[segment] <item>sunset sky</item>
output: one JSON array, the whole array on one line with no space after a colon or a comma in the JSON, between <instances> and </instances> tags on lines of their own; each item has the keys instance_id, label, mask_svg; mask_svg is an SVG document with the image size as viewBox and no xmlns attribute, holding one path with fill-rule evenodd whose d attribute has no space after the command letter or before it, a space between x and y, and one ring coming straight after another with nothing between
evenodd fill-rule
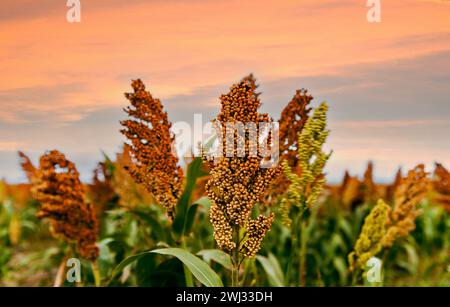
<instances>
[{"instance_id":1,"label":"sunset sky","mask_svg":"<svg viewBox=\"0 0 450 307\"><path fill-rule=\"evenodd\" d=\"M335 150L326 172L330 181L339 181L345 169L361 175L368 160L375 161L375 174L378 180L391 180L399 165L406 169L420 162L426 163L430 169L434 160L450 167L450 0L381 0L381 23L369 23L366 19L366 0L260 0L256 1L174 0L81 0L81 23L68 23L66 19L66 0L0 0L0 176L11 182L24 181L16 153L19 149L29 154L35 162L46 149L59 149L77 164L84 180L90 180L92 170L102 156L102 150L111 155L119 149L124 140L119 131L127 101L122 93L130 91L130 79L141 78L153 95L161 99L172 121L192 121L194 113L202 113L205 121L212 119L220 108L218 97L231 85L250 72L254 73L260 85L263 111L278 119L280 112L298 88L307 88L314 97L315 105L324 100L328 101L331 133L327 148Z\"/></svg>"}]
</instances>

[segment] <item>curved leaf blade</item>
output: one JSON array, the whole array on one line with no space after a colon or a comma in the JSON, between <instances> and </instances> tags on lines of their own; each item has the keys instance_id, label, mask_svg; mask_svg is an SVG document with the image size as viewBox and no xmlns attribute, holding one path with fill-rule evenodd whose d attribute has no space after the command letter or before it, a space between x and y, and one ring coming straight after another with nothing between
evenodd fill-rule
<instances>
[{"instance_id":1,"label":"curved leaf blade","mask_svg":"<svg viewBox=\"0 0 450 307\"><path fill-rule=\"evenodd\" d=\"M206 249L197 253L197 255L202 256L202 257L205 261L209 263L211 260L216 262L223 266L225 268L229 270L233 269L232 268L232 264L229 255L222 251L217 249Z\"/></svg>"},{"instance_id":2,"label":"curved leaf blade","mask_svg":"<svg viewBox=\"0 0 450 307\"><path fill-rule=\"evenodd\" d=\"M125 259L116 266L113 270L111 275L110 280L112 280L121 272L122 272L125 267L136 261L144 256L150 252L148 250L147 252L143 252L135 255L133 255Z\"/></svg>"},{"instance_id":3,"label":"curved leaf blade","mask_svg":"<svg viewBox=\"0 0 450 307\"><path fill-rule=\"evenodd\" d=\"M268 276L268 280L271 286L279 287L283 287L284 285L284 277L281 268L277 259L271 254L270 253L268 258L263 256L257 256L257 260L259 261L267 275Z\"/></svg>"},{"instance_id":4,"label":"curved leaf blade","mask_svg":"<svg viewBox=\"0 0 450 307\"><path fill-rule=\"evenodd\" d=\"M151 251L149 252L164 255L170 255L175 257L179 259L186 266L196 279L204 285L210 287L223 287L223 284L220 278L208 265L208 264L196 256L185 250L180 248L165 248Z\"/></svg>"}]
</instances>

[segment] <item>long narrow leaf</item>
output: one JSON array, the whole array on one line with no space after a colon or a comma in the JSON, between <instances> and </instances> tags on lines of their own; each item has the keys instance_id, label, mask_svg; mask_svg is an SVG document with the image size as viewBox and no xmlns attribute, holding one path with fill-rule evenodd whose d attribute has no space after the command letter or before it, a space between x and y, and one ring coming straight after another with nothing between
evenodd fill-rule
<instances>
[{"instance_id":1,"label":"long narrow leaf","mask_svg":"<svg viewBox=\"0 0 450 307\"><path fill-rule=\"evenodd\" d=\"M164 255L170 255L175 257L179 259L189 270L199 282L206 286L213 287L222 287L223 284L220 278L208 265L208 264L196 256L185 250L180 248L165 248L149 251L143 252L129 257L125 259L118 265L114 269L111 275L110 280L112 280L127 266L141 258L146 255L150 253L154 253Z\"/></svg>"},{"instance_id":2,"label":"long narrow leaf","mask_svg":"<svg viewBox=\"0 0 450 307\"><path fill-rule=\"evenodd\" d=\"M268 280L271 286L279 287L283 287L284 285L284 277L280 266L277 260L273 255L269 254L269 258L262 256L257 256L257 260L259 261L262 266L268 277Z\"/></svg>"},{"instance_id":3,"label":"long narrow leaf","mask_svg":"<svg viewBox=\"0 0 450 307\"><path fill-rule=\"evenodd\" d=\"M151 253L157 253L163 255L170 255L175 257L182 261L198 281L202 283L203 285L211 287L222 287L223 284L220 278L204 261L187 251L183 249L179 248L167 248L163 249L159 249L151 251Z\"/></svg>"},{"instance_id":4,"label":"long narrow leaf","mask_svg":"<svg viewBox=\"0 0 450 307\"><path fill-rule=\"evenodd\" d=\"M217 249L207 249L201 251L196 254L203 257L202 258L208 263L212 260L220 264L225 268L229 270L233 269L232 268L232 264L229 255L222 251Z\"/></svg>"}]
</instances>

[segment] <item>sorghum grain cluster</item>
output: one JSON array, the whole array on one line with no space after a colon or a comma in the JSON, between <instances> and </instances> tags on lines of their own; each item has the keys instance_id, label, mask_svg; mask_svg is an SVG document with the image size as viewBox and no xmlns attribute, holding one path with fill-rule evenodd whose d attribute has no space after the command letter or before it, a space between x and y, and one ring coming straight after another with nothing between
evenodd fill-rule
<instances>
[{"instance_id":1,"label":"sorghum grain cluster","mask_svg":"<svg viewBox=\"0 0 450 307\"><path fill-rule=\"evenodd\" d=\"M409 171L407 176L402 182L395 192L394 203L393 209L389 216L387 232L383 242L384 246L388 247L392 246L396 239L399 238L406 237L409 233L415 229L415 221L422 211L417 208L427 192L429 182L427 178L427 174L424 169L424 165L420 164L413 169Z\"/></svg>"},{"instance_id":2,"label":"sorghum grain cluster","mask_svg":"<svg viewBox=\"0 0 450 307\"><path fill-rule=\"evenodd\" d=\"M126 93L125 95L132 105L124 109L130 118L120 122L125 128L120 131L127 137L130 142L130 151L133 161L128 169L129 172L136 182L143 184L146 188L154 197L157 202L165 207L170 218L173 218L175 214L175 206L181 193L181 187L183 179L183 171L178 164L178 159L174 154L172 148L174 141L174 137L170 131L171 125L159 99L153 98L151 94L145 90L145 86L142 81L138 79L132 82L133 93Z\"/></svg>"},{"instance_id":3,"label":"sorghum grain cluster","mask_svg":"<svg viewBox=\"0 0 450 307\"><path fill-rule=\"evenodd\" d=\"M258 123L271 123L267 114L257 113L261 103L256 92L256 86L254 77L250 75L231 87L228 93L220 97L222 107L215 124L224 128L219 131L223 154L220 158L212 158L204 154L204 158L210 169L210 178L205 188L212 203L210 218L214 228L214 237L220 249L230 252L237 248L246 256L253 256L258 252L262 240L265 234L270 228L273 220L273 216L268 217L261 215L253 221L250 216L253 207L271 182L280 172L280 167L276 166L272 168L262 168L260 164L265 157L260 152L255 156L248 155L251 149L250 130L245 133L245 155L238 157L236 147L232 157L227 157L225 141L229 142L231 138L227 138L225 128L227 124L233 124L239 122L244 124L255 123L258 128ZM246 238L241 245L239 240L235 238L239 236L239 229L245 228ZM231 141L237 144L238 136L236 132ZM270 134L267 141L270 147Z\"/></svg>"},{"instance_id":4,"label":"sorghum grain cluster","mask_svg":"<svg viewBox=\"0 0 450 307\"><path fill-rule=\"evenodd\" d=\"M38 214L38 218L49 218L51 223L51 230L55 237L61 238L70 243L76 243L77 250L81 256L89 260L95 260L99 254L99 250L96 244L98 228L98 222L93 208L91 204L85 202L85 194L83 186L79 178L79 174L74 164L68 160L63 154L56 150L47 153L40 158L40 163L39 168L36 172L36 177L33 188L35 197L41 204Z\"/></svg>"}]
</instances>

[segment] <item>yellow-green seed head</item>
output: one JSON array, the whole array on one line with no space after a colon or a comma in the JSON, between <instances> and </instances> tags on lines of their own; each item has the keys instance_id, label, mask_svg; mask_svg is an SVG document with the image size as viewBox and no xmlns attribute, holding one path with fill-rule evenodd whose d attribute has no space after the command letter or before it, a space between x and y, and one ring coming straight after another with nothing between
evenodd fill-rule
<instances>
[{"instance_id":1,"label":"yellow-green seed head","mask_svg":"<svg viewBox=\"0 0 450 307\"><path fill-rule=\"evenodd\" d=\"M355 244L354 251L350 253L348 258L350 266L350 270L352 271L358 268L363 268L368 260L379 253L383 247L382 242L386 232L387 223L389 218L390 207L382 200L380 199L376 205L365 219L361 232L358 239Z\"/></svg>"},{"instance_id":2,"label":"yellow-green seed head","mask_svg":"<svg viewBox=\"0 0 450 307\"><path fill-rule=\"evenodd\" d=\"M300 170L300 174L294 173L287 162L284 160L282 165L285 176L291 183L285 196L283 197L281 209L282 217L284 224L290 225L289 211L292 205L298 206L302 210L312 207L316 202L323 188L325 181L323 170L331 154L323 152L322 148L325 143L330 131L326 129L327 123L327 115L328 107L326 103L322 103L319 107L315 109L313 116L308 119L302 131L299 135L298 155Z\"/></svg>"}]
</instances>

